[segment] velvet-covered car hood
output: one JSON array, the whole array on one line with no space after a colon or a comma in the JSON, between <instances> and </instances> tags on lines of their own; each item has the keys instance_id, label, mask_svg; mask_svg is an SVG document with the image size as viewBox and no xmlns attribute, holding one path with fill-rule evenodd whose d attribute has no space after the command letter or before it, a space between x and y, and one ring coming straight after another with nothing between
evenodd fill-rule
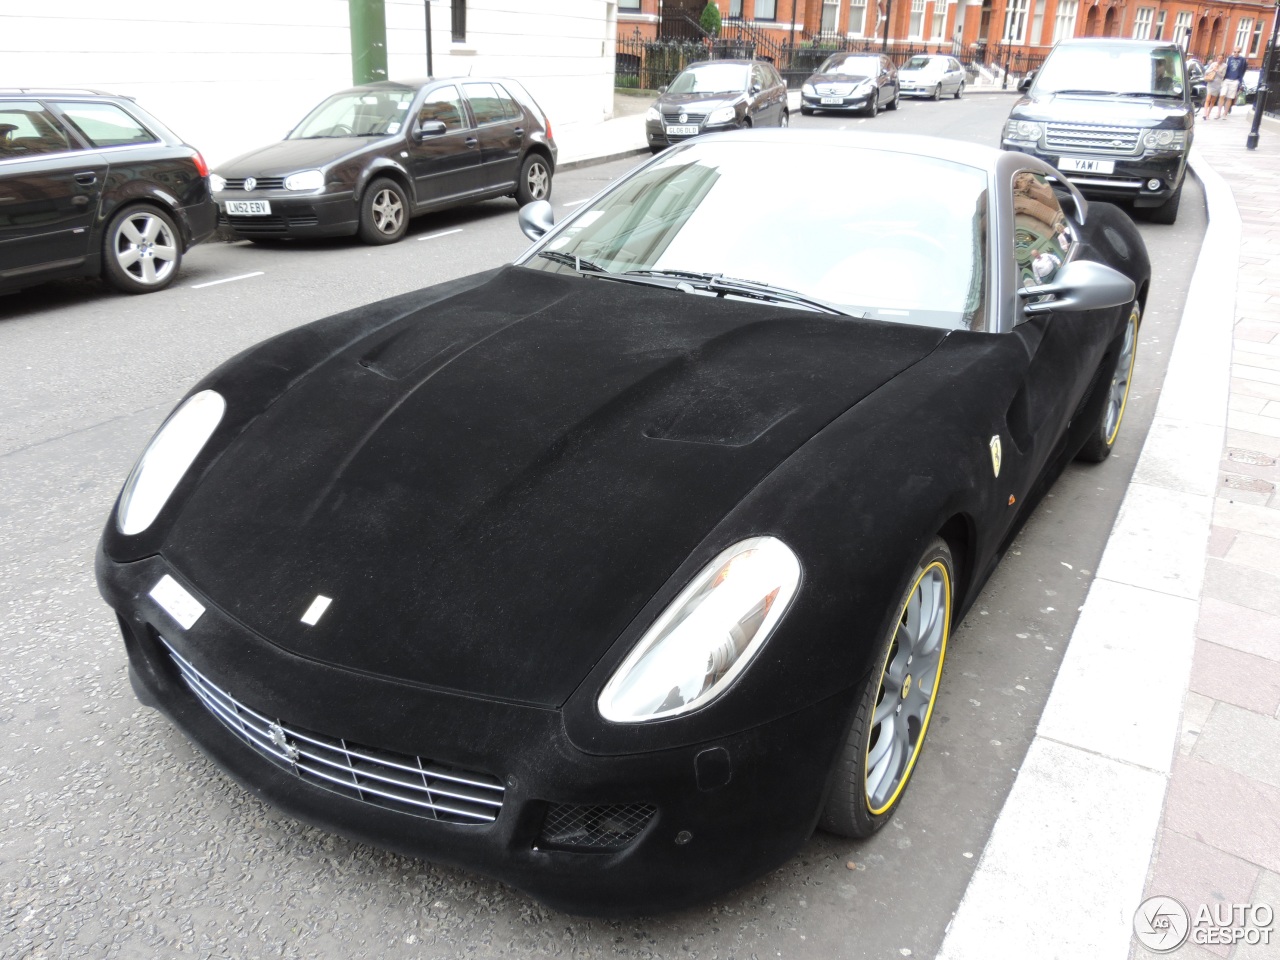
<instances>
[{"instance_id":1,"label":"velvet-covered car hood","mask_svg":"<svg viewBox=\"0 0 1280 960\"><path fill-rule=\"evenodd\" d=\"M160 552L202 593L248 627L291 652L347 668L478 695L545 705L562 704L645 604L726 514L788 456L843 412L934 350L947 331L836 317L759 303L739 302L511 266L440 299L437 288L398 299L394 318L380 320L287 379L288 385L230 437L190 491L164 533ZM265 366L250 351L212 376L233 420ZM318 594L333 602L314 627L299 620Z\"/></svg>"}]
</instances>

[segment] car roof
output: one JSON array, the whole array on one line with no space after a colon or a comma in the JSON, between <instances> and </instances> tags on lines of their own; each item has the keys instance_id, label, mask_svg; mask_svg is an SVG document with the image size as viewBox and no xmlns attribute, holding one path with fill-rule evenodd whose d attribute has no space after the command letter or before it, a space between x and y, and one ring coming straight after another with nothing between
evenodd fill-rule
<instances>
[{"instance_id":1,"label":"car roof","mask_svg":"<svg viewBox=\"0 0 1280 960\"><path fill-rule=\"evenodd\" d=\"M133 98L126 95L114 93L88 88L15 87L0 87L0 96L10 96L14 95L36 97L63 96L75 96L79 97L88 96L132 100Z\"/></svg>"},{"instance_id":2,"label":"car roof","mask_svg":"<svg viewBox=\"0 0 1280 960\"><path fill-rule=\"evenodd\" d=\"M795 142L801 145L816 146L835 146L903 153L949 160L982 169L991 169L1006 152L998 148L982 144L948 140L915 134L858 132L789 128L783 131L751 128L714 134L704 139L756 142Z\"/></svg>"},{"instance_id":3,"label":"car roof","mask_svg":"<svg viewBox=\"0 0 1280 960\"><path fill-rule=\"evenodd\" d=\"M1175 48L1182 50L1174 41L1151 40L1109 37L1079 37L1060 40L1056 46L1087 46L1106 45L1144 49Z\"/></svg>"}]
</instances>

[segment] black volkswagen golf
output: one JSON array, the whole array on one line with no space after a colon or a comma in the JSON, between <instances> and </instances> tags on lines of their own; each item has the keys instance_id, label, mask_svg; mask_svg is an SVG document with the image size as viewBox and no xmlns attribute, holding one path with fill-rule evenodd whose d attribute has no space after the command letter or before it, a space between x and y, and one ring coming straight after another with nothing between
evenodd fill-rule
<instances>
[{"instance_id":1,"label":"black volkswagen golf","mask_svg":"<svg viewBox=\"0 0 1280 960\"><path fill-rule=\"evenodd\" d=\"M334 94L312 110L284 140L243 155L217 167L211 179L221 224L241 239L358 235L365 243L382 244L399 241L414 215L493 197L512 196L521 204L549 197L557 153L548 118L527 91L515 81L461 77L457 79L370 83Z\"/></svg>"}]
</instances>

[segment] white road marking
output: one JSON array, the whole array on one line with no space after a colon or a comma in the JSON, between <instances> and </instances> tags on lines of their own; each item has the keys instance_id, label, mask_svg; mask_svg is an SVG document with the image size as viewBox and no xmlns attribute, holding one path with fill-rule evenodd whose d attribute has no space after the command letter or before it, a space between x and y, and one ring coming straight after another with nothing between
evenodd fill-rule
<instances>
[{"instance_id":1,"label":"white road marking","mask_svg":"<svg viewBox=\"0 0 1280 960\"><path fill-rule=\"evenodd\" d=\"M194 285L190 289L199 289L220 284L254 277L264 275L264 270L254 272L222 279Z\"/></svg>"},{"instance_id":2,"label":"white road marking","mask_svg":"<svg viewBox=\"0 0 1280 960\"><path fill-rule=\"evenodd\" d=\"M457 233L462 232L463 228L456 228L443 231L433 234L425 235L417 238L419 241L435 239Z\"/></svg>"}]
</instances>

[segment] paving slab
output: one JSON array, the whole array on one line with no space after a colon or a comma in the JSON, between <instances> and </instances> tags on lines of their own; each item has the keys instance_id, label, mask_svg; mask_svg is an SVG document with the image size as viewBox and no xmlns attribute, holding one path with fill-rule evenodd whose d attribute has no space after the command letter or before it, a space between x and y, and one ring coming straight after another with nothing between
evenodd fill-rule
<instances>
[{"instance_id":1,"label":"paving slab","mask_svg":"<svg viewBox=\"0 0 1280 960\"><path fill-rule=\"evenodd\" d=\"M1192 755L1195 759L1204 761L1280 790L1280 764L1275 763L1280 754L1280 721L1270 715L1274 707L1266 715L1223 701L1215 707L1201 732ZM1280 805L1270 811L1280 820Z\"/></svg>"},{"instance_id":2,"label":"paving slab","mask_svg":"<svg viewBox=\"0 0 1280 960\"><path fill-rule=\"evenodd\" d=\"M1232 704L1270 716L1280 709L1280 662L1207 641L1198 640L1191 674L1190 689L1214 700Z\"/></svg>"},{"instance_id":3,"label":"paving slab","mask_svg":"<svg viewBox=\"0 0 1280 960\"><path fill-rule=\"evenodd\" d=\"M1192 756L1175 760L1174 773L1169 782L1164 821L1167 828L1201 841L1219 850L1264 867L1274 872L1280 872L1280 787L1259 782L1229 769Z\"/></svg>"}]
</instances>

